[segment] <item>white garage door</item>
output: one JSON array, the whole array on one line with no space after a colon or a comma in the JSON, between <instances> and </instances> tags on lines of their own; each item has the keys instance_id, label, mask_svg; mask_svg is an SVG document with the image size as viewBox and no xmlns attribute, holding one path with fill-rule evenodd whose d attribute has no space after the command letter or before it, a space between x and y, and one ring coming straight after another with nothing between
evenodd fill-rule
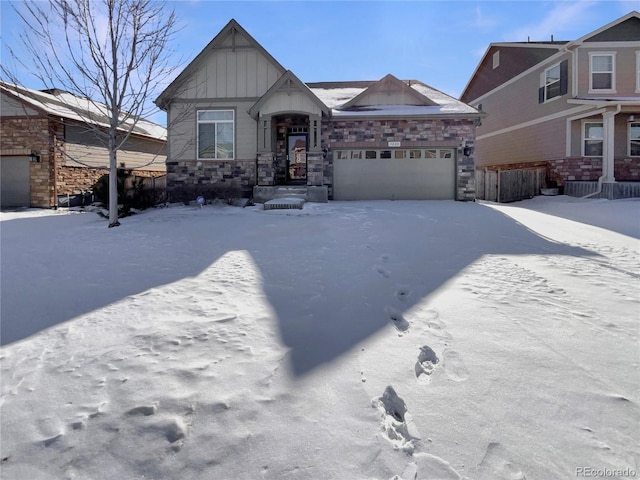
<instances>
[{"instance_id":1,"label":"white garage door","mask_svg":"<svg viewBox=\"0 0 640 480\"><path fill-rule=\"evenodd\" d=\"M23 157L0 157L0 208L15 207L30 207L30 192L29 157L25 156Z\"/></svg>"},{"instance_id":2,"label":"white garage door","mask_svg":"<svg viewBox=\"0 0 640 480\"><path fill-rule=\"evenodd\" d=\"M422 148L414 149L346 150L334 150L334 200L368 200L379 199L402 200L424 199L435 200L455 198L455 181L456 174L454 149Z\"/></svg>"}]
</instances>

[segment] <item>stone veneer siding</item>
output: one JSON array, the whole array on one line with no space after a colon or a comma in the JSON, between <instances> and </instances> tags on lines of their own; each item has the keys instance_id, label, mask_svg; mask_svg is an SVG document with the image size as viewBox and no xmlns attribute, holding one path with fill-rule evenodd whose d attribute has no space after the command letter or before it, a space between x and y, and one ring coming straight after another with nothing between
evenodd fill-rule
<instances>
[{"instance_id":1,"label":"stone veneer siding","mask_svg":"<svg viewBox=\"0 0 640 480\"><path fill-rule=\"evenodd\" d=\"M551 160L548 163L548 175L550 179L555 181L561 185L568 181L597 181L602 174L602 158L580 157L570 157L567 158ZM614 174L616 181L640 181L640 158L634 158L624 157L614 159Z\"/></svg>"},{"instance_id":2,"label":"stone veneer siding","mask_svg":"<svg viewBox=\"0 0 640 480\"><path fill-rule=\"evenodd\" d=\"M307 152L307 186L328 186L329 198L332 198L333 174L333 148L387 148L390 141L400 141L403 148L419 147L452 148L457 150L457 200L470 201L475 200L475 156L463 157L461 145L473 147L475 139L475 125L473 120L348 120L324 119L322 123L321 147L329 149L327 156L320 152ZM271 152L257 153L257 160L192 160L166 161L168 192L186 186L194 186L233 182L241 187L244 195L250 196L254 185L267 186L276 185L278 175L274 163L275 154Z\"/></svg>"},{"instance_id":3,"label":"stone veneer siding","mask_svg":"<svg viewBox=\"0 0 640 480\"><path fill-rule=\"evenodd\" d=\"M473 120L463 120L445 119L439 120L379 119L374 120L362 119L343 120L335 119L323 120L322 129L322 146L329 149L342 148L358 149L373 148L377 149L388 148L388 142L401 142L402 148L420 147L453 148L457 150L457 193L456 200L471 201L475 200L475 156L463 157L461 146L474 147L476 126ZM333 185L333 156L328 154L324 164L324 184Z\"/></svg>"},{"instance_id":4,"label":"stone veneer siding","mask_svg":"<svg viewBox=\"0 0 640 480\"><path fill-rule=\"evenodd\" d=\"M63 125L59 122L54 122L45 117L3 117L0 126L0 155L5 156L29 156L33 151L40 155L40 162L30 162L30 207L50 208L57 206L57 195L77 194L92 187L101 176L109 173L109 169L71 166L65 166L65 146ZM160 176L165 175L165 171L132 170L132 174L138 177Z\"/></svg>"},{"instance_id":5,"label":"stone veneer siding","mask_svg":"<svg viewBox=\"0 0 640 480\"><path fill-rule=\"evenodd\" d=\"M63 138L63 128L59 123L50 121L47 117L3 117L0 126L0 156L29 156L33 151L40 156L40 162L30 162L29 168L30 172L30 206L48 208L56 205L55 173L56 167L60 165L63 157L64 142L57 138ZM57 148L54 148L54 138L57 143Z\"/></svg>"},{"instance_id":6,"label":"stone veneer siding","mask_svg":"<svg viewBox=\"0 0 640 480\"><path fill-rule=\"evenodd\" d=\"M251 196L252 188L256 183L256 159L250 160L190 160L166 161L168 194L171 195L171 190L185 186L210 185L220 183L235 184L241 188L245 196Z\"/></svg>"}]
</instances>

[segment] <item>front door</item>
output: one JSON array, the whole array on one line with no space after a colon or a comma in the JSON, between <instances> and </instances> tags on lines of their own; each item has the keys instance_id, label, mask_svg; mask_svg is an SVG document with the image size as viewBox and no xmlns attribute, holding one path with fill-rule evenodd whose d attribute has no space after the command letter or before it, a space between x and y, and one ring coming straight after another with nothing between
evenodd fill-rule
<instances>
[{"instance_id":1,"label":"front door","mask_svg":"<svg viewBox=\"0 0 640 480\"><path fill-rule=\"evenodd\" d=\"M287 141L287 180L292 183L306 183L307 173L307 134L293 134L288 136Z\"/></svg>"}]
</instances>

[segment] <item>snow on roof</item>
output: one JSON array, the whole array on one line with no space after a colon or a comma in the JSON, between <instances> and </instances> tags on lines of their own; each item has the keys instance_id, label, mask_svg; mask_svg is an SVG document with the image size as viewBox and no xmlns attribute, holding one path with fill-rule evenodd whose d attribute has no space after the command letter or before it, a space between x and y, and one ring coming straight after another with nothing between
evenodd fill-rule
<instances>
[{"instance_id":1,"label":"snow on roof","mask_svg":"<svg viewBox=\"0 0 640 480\"><path fill-rule=\"evenodd\" d=\"M340 87L332 88L310 88L311 90L328 108L333 109L337 108L346 103L353 98L363 92L367 88L360 88L346 87L338 88Z\"/></svg>"},{"instance_id":2,"label":"snow on roof","mask_svg":"<svg viewBox=\"0 0 640 480\"><path fill-rule=\"evenodd\" d=\"M85 123L90 122L102 127L108 127L109 123L107 106L99 102L77 96L68 92L56 89L44 91L34 90L0 81L0 90L8 92L28 104L49 114ZM152 138L158 140L166 140L167 136L166 128L144 119L132 117L124 121L125 125L130 126L135 122L132 130L133 134Z\"/></svg>"},{"instance_id":3,"label":"snow on roof","mask_svg":"<svg viewBox=\"0 0 640 480\"><path fill-rule=\"evenodd\" d=\"M399 116L426 115L445 115L476 114L480 113L474 108L450 96L419 81L405 81L418 92L439 105L435 106L403 105L379 105L341 111L340 107L367 89L361 85L365 82L336 82L318 87L313 84L309 84L311 91L326 105L331 109L333 117L339 117L376 115ZM360 86L348 86L353 83ZM366 82L371 84L376 82Z\"/></svg>"}]
</instances>

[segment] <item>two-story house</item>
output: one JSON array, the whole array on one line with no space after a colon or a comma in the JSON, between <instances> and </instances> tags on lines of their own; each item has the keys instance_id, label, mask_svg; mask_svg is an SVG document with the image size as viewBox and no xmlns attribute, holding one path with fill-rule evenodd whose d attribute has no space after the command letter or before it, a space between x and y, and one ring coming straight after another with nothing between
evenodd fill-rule
<instances>
[{"instance_id":1,"label":"two-story house","mask_svg":"<svg viewBox=\"0 0 640 480\"><path fill-rule=\"evenodd\" d=\"M156 100L156 104L168 113L167 187L170 195L182 189L200 194L215 185L235 185L258 202L295 192L313 201L364 199L442 199L473 200L475 196L473 149L476 125L482 116L477 110L419 81L400 80L390 74L377 81L359 81L303 83L291 71L286 69L235 21L231 20Z\"/></svg>"},{"instance_id":2,"label":"two-story house","mask_svg":"<svg viewBox=\"0 0 640 480\"><path fill-rule=\"evenodd\" d=\"M488 114L476 131L476 157L477 198L504 201L526 198L538 193L541 187L558 184L568 194L616 198L622 196L640 196L640 173L640 14L635 11L574 41L558 41L491 44L476 69L461 96L461 100Z\"/></svg>"},{"instance_id":3,"label":"two-story house","mask_svg":"<svg viewBox=\"0 0 640 480\"><path fill-rule=\"evenodd\" d=\"M104 139L96 134L96 128L106 128L108 124L104 114L106 107L94 101L60 90L38 91L0 81L0 207L57 207L60 201L67 205L69 196L78 194L92 187L100 177L109 173L109 154ZM136 125L118 152L118 167L130 171L133 175L151 180L165 175L166 129L162 126L143 119L137 119ZM122 135L130 133L128 128Z\"/></svg>"}]
</instances>

